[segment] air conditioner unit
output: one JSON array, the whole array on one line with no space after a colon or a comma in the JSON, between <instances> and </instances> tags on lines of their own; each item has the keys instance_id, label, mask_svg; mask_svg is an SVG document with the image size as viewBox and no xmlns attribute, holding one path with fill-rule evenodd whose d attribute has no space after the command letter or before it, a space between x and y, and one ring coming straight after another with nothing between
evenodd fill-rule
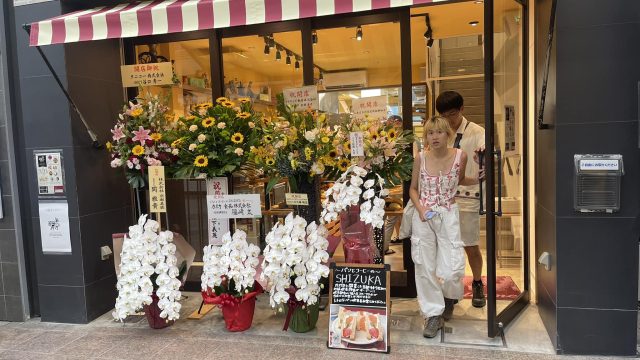
<instances>
[{"instance_id":1,"label":"air conditioner unit","mask_svg":"<svg viewBox=\"0 0 640 360\"><path fill-rule=\"evenodd\" d=\"M355 70L357 71L328 72L323 74L323 84L326 90L331 90L339 89L358 88L362 88L367 87L367 74L366 70Z\"/></svg>"}]
</instances>

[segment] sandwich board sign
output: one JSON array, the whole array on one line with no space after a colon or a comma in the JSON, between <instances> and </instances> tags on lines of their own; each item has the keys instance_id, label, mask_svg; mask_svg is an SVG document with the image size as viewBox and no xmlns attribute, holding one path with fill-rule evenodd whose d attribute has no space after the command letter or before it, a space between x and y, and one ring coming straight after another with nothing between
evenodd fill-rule
<instances>
[{"instance_id":1,"label":"sandwich board sign","mask_svg":"<svg viewBox=\"0 0 640 360\"><path fill-rule=\"evenodd\" d=\"M328 343L329 348L389 353L390 280L390 266L386 264L332 264L329 278L330 286L329 292L330 300Z\"/></svg>"}]
</instances>

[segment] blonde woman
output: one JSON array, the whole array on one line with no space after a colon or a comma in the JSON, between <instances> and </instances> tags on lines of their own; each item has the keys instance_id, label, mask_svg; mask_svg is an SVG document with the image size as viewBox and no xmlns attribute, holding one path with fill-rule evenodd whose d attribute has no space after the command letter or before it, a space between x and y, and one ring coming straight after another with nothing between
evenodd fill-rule
<instances>
[{"instance_id":1,"label":"blonde woman","mask_svg":"<svg viewBox=\"0 0 640 360\"><path fill-rule=\"evenodd\" d=\"M475 185L484 175L482 169L476 178L470 178L465 175L467 156L461 149L448 148L449 139L454 135L447 119L437 116L426 121L424 127L424 138L425 148L414 161L410 193L415 209L412 221L411 254L415 265L417 294L421 312L425 319L423 335L432 339L452 315L454 302L463 298L463 286L462 281L465 266L464 247L460 233L459 212L455 197L458 185Z\"/></svg>"}]
</instances>

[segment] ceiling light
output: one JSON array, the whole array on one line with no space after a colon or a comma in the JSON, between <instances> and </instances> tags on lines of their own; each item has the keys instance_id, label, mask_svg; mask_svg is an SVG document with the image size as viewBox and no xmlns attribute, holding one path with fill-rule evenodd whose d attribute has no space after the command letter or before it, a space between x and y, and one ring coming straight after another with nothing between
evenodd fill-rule
<instances>
[{"instance_id":1,"label":"ceiling light","mask_svg":"<svg viewBox=\"0 0 640 360\"><path fill-rule=\"evenodd\" d=\"M427 39L428 40L433 38L433 32L430 23L430 19L429 14L426 14L425 17L425 22L427 30L425 31L424 35L425 39Z\"/></svg>"},{"instance_id":2,"label":"ceiling light","mask_svg":"<svg viewBox=\"0 0 640 360\"><path fill-rule=\"evenodd\" d=\"M469 25L473 26L477 26L479 23L479 21L472 21L468 23L470 24Z\"/></svg>"},{"instance_id":3,"label":"ceiling light","mask_svg":"<svg viewBox=\"0 0 640 360\"><path fill-rule=\"evenodd\" d=\"M363 37L363 32L361 26L358 26L356 32L356 40L361 41Z\"/></svg>"},{"instance_id":4,"label":"ceiling light","mask_svg":"<svg viewBox=\"0 0 640 360\"><path fill-rule=\"evenodd\" d=\"M271 48L275 48L276 46L275 41L272 33L270 36L269 34L269 47Z\"/></svg>"},{"instance_id":5,"label":"ceiling light","mask_svg":"<svg viewBox=\"0 0 640 360\"><path fill-rule=\"evenodd\" d=\"M280 49L277 49L276 54L276 58L275 56L276 61L280 61L282 57L281 54Z\"/></svg>"},{"instance_id":6,"label":"ceiling light","mask_svg":"<svg viewBox=\"0 0 640 360\"><path fill-rule=\"evenodd\" d=\"M296 59L294 67L295 67L295 70L299 70L300 69L300 65L299 60Z\"/></svg>"},{"instance_id":7,"label":"ceiling light","mask_svg":"<svg viewBox=\"0 0 640 360\"><path fill-rule=\"evenodd\" d=\"M285 60L286 64L287 65L291 65L291 54L288 50L287 52L286 61Z\"/></svg>"},{"instance_id":8,"label":"ceiling light","mask_svg":"<svg viewBox=\"0 0 640 360\"><path fill-rule=\"evenodd\" d=\"M271 54L270 53L270 48L268 44L265 44L264 50L264 54L267 55Z\"/></svg>"},{"instance_id":9,"label":"ceiling light","mask_svg":"<svg viewBox=\"0 0 640 360\"><path fill-rule=\"evenodd\" d=\"M435 39L428 39L427 42L427 47L430 48L433 46L434 40Z\"/></svg>"},{"instance_id":10,"label":"ceiling light","mask_svg":"<svg viewBox=\"0 0 640 360\"><path fill-rule=\"evenodd\" d=\"M312 41L313 45L316 45L318 41L318 38L316 30L313 30L312 33Z\"/></svg>"}]
</instances>

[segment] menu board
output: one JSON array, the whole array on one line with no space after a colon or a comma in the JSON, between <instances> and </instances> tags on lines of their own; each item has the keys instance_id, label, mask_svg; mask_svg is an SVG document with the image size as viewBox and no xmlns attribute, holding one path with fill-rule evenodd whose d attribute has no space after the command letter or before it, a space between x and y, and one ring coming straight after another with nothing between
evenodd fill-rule
<instances>
[{"instance_id":1,"label":"menu board","mask_svg":"<svg viewBox=\"0 0 640 360\"><path fill-rule=\"evenodd\" d=\"M330 311L328 348L368 351L389 353L389 335L390 275L390 265L358 264L332 264L330 275Z\"/></svg>"}]
</instances>

